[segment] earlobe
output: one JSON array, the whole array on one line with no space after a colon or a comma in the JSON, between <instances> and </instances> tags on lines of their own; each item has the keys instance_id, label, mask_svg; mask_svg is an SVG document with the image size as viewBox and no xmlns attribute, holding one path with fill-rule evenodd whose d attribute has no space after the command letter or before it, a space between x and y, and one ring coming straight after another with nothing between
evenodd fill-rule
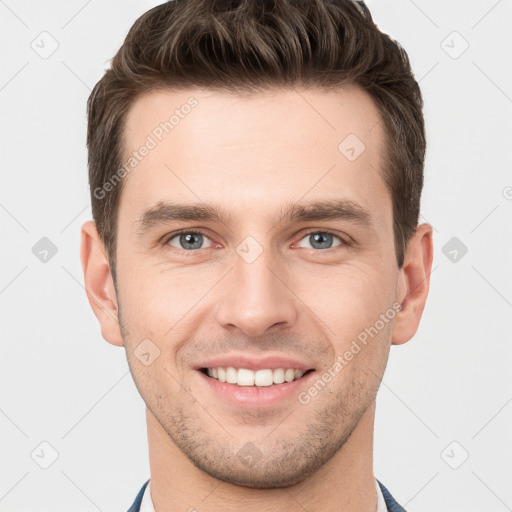
<instances>
[{"instance_id":1,"label":"earlobe","mask_svg":"<svg viewBox=\"0 0 512 512\"><path fill-rule=\"evenodd\" d=\"M106 251L93 221L89 221L83 224L81 231L81 247L80 252L86 292L90 304L100 324L102 335L106 341L117 346L123 346L123 341L119 324L117 298Z\"/></svg>"},{"instance_id":2,"label":"earlobe","mask_svg":"<svg viewBox=\"0 0 512 512\"><path fill-rule=\"evenodd\" d=\"M428 224L423 224L418 227L416 232L409 242L403 265L401 269L397 285L397 299L403 307L396 315L392 338L392 344L403 344L410 340L417 331L428 295L433 257L432 227Z\"/></svg>"}]
</instances>

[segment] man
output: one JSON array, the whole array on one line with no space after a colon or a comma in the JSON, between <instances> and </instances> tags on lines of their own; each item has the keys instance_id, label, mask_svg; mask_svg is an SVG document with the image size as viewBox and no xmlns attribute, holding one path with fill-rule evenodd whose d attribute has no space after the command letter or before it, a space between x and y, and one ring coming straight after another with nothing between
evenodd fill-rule
<instances>
[{"instance_id":1,"label":"man","mask_svg":"<svg viewBox=\"0 0 512 512\"><path fill-rule=\"evenodd\" d=\"M391 347L410 341L418 327L428 293L432 256L432 227L418 224L425 149L421 94L404 49L376 28L365 5L346 0L175 0L154 8L139 18L88 100L88 149L93 221L83 224L81 256L88 297L108 343L124 347L132 375L146 406L151 480L145 483L129 511L269 511L286 510L375 512L403 510L373 473L373 433L376 397Z\"/></svg>"}]
</instances>

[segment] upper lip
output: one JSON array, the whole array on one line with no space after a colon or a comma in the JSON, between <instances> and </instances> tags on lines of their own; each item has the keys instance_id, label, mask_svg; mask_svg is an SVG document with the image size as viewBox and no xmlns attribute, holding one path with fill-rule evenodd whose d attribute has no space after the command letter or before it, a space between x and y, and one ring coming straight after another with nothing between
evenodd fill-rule
<instances>
[{"instance_id":1,"label":"upper lip","mask_svg":"<svg viewBox=\"0 0 512 512\"><path fill-rule=\"evenodd\" d=\"M287 356L277 355L267 355L263 357L249 356L246 354L230 354L205 360L196 365L196 369L211 368L215 368L219 367L224 368L229 367L249 369L255 371L262 369L276 369L280 368L289 369L294 369L306 371L315 368L312 364L306 361Z\"/></svg>"}]
</instances>

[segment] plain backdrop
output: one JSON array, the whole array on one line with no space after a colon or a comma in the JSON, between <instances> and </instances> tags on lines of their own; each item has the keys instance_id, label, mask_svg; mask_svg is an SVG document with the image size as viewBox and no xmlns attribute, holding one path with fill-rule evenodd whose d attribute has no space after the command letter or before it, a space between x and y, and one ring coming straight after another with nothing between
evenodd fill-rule
<instances>
[{"instance_id":1,"label":"plain backdrop","mask_svg":"<svg viewBox=\"0 0 512 512\"><path fill-rule=\"evenodd\" d=\"M0 4L1 71L0 76L1 177L0 216L2 231L0 276L1 328L1 426L0 508L3 512L126 511L149 474L144 408L128 369L124 350L105 343L85 295L79 257L79 229L90 216L85 143L87 97L136 18L159 2L127 0L50 0L46 1L2 0ZM367 2L378 26L405 46L424 96L428 143L422 215L435 229L435 254L430 295L419 332L411 342L393 348L378 397L375 436L375 474L408 511L499 512L512 509L512 384L511 380L512 246L512 58L512 8L510 0L451 1L441 0L373 0Z\"/></svg>"}]
</instances>

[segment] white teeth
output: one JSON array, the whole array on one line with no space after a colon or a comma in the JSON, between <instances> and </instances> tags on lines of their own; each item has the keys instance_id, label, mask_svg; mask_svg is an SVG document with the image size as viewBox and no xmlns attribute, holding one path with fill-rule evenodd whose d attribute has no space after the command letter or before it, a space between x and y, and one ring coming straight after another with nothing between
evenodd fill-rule
<instances>
[{"instance_id":1,"label":"white teeth","mask_svg":"<svg viewBox=\"0 0 512 512\"><path fill-rule=\"evenodd\" d=\"M250 386L267 387L276 384L281 384L285 382L291 382L302 377L305 372L301 370L287 369L282 368L276 369L263 369L255 371L243 368L237 369L233 367L219 367L215 368L207 368L207 375L220 381L241 386Z\"/></svg>"},{"instance_id":2,"label":"white teeth","mask_svg":"<svg viewBox=\"0 0 512 512\"><path fill-rule=\"evenodd\" d=\"M237 382L237 371L236 369L232 367L228 367L226 370L226 381L229 383L236 384Z\"/></svg>"},{"instance_id":3,"label":"white teeth","mask_svg":"<svg viewBox=\"0 0 512 512\"><path fill-rule=\"evenodd\" d=\"M287 369L285 373L285 378L286 382L292 382L295 378L295 374L294 370L290 369Z\"/></svg>"},{"instance_id":4,"label":"white teeth","mask_svg":"<svg viewBox=\"0 0 512 512\"><path fill-rule=\"evenodd\" d=\"M253 371L248 369L243 369L243 368L238 370L237 383L240 386L253 386L254 384L254 377L255 375Z\"/></svg>"},{"instance_id":5,"label":"white teeth","mask_svg":"<svg viewBox=\"0 0 512 512\"><path fill-rule=\"evenodd\" d=\"M256 386L269 386L273 384L273 374L272 370L268 369L263 369L255 372L254 382Z\"/></svg>"},{"instance_id":6,"label":"white teeth","mask_svg":"<svg viewBox=\"0 0 512 512\"><path fill-rule=\"evenodd\" d=\"M285 382L285 374L284 369L281 368L279 369L274 370L273 375L273 382L276 384L280 384Z\"/></svg>"}]
</instances>

